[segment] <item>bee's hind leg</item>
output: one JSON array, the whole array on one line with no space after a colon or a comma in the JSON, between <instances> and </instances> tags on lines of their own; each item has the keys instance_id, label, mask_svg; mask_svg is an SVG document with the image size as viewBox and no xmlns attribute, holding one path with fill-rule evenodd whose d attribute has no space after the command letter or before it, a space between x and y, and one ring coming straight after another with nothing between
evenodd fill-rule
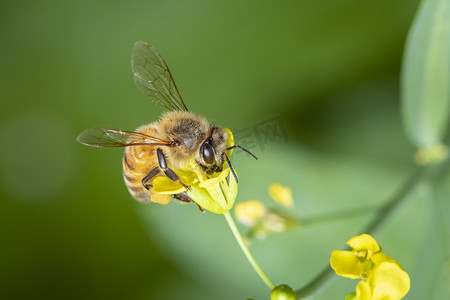
<instances>
[{"instance_id":1,"label":"bee's hind leg","mask_svg":"<svg viewBox=\"0 0 450 300\"><path fill-rule=\"evenodd\" d=\"M195 203L198 207L201 212L202 212L206 211L198 204L193 200L192 199L187 193L183 192L182 193L174 194L173 197L178 201L182 203Z\"/></svg>"}]
</instances>

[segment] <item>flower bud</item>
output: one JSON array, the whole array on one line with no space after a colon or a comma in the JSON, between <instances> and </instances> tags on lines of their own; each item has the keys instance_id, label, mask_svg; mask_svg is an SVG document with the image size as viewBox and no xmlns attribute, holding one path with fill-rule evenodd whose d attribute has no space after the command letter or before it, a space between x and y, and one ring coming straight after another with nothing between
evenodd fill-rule
<instances>
[{"instance_id":1,"label":"flower bud","mask_svg":"<svg viewBox=\"0 0 450 300\"><path fill-rule=\"evenodd\" d=\"M278 203L283 205L289 208L292 208L294 204L293 202L292 191L291 189L282 185L278 183L274 183L269 186L268 192L269 190L269 195Z\"/></svg>"},{"instance_id":2,"label":"flower bud","mask_svg":"<svg viewBox=\"0 0 450 300\"><path fill-rule=\"evenodd\" d=\"M285 284L283 284L274 288L271 293L271 300L294 300L296 299L296 295L292 288L289 286Z\"/></svg>"},{"instance_id":3,"label":"flower bud","mask_svg":"<svg viewBox=\"0 0 450 300\"><path fill-rule=\"evenodd\" d=\"M260 201L256 200L251 200L243 202L237 204L234 211L236 217L239 222L249 227L253 227L256 224L261 221L262 218L266 215L267 211L265 207Z\"/></svg>"}]
</instances>

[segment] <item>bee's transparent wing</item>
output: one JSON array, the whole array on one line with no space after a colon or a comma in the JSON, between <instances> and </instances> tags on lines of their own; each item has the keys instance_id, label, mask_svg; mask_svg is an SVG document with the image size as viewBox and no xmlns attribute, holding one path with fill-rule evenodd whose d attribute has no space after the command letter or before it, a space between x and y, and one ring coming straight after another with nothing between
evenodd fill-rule
<instances>
[{"instance_id":1,"label":"bee's transparent wing","mask_svg":"<svg viewBox=\"0 0 450 300\"><path fill-rule=\"evenodd\" d=\"M131 61L134 78L136 84L148 97L158 105L168 110L177 110L186 111L188 110L183 101L178 91L169 69L161 56L154 47L145 42L139 41L135 43L132 53Z\"/></svg>"},{"instance_id":2,"label":"bee's transparent wing","mask_svg":"<svg viewBox=\"0 0 450 300\"><path fill-rule=\"evenodd\" d=\"M77 141L85 145L96 147L121 147L142 145L155 146L169 146L170 142L166 140L161 139L137 132L119 130L107 128L99 127L84 130L77 138Z\"/></svg>"}]
</instances>

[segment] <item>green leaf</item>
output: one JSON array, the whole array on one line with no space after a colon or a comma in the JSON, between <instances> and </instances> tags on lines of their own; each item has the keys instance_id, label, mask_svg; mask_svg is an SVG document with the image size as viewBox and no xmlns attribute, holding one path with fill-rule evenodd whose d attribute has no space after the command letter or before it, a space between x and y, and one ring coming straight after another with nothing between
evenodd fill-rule
<instances>
[{"instance_id":1,"label":"green leaf","mask_svg":"<svg viewBox=\"0 0 450 300\"><path fill-rule=\"evenodd\" d=\"M402 96L402 114L407 133L412 143L420 149L431 147L442 142L449 121L450 85L450 0L427 0L422 2L408 36L404 57L401 82Z\"/></svg>"}]
</instances>

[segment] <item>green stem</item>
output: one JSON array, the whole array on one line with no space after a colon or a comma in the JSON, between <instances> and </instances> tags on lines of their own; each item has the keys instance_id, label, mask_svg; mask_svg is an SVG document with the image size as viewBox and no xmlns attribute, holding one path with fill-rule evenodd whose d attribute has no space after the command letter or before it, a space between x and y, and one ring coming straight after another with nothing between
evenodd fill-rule
<instances>
[{"instance_id":1,"label":"green stem","mask_svg":"<svg viewBox=\"0 0 450 300\"><path fill-rule=\"evenodd\" d=\"M226 217L225 218L237 241L245 255L248 260L256 272L265 283L271 290L275 287L275 284L270 280L257 263L246 245L229 211L226 211L226 212L222 214Z\"/></svg>"}]
</instances>

